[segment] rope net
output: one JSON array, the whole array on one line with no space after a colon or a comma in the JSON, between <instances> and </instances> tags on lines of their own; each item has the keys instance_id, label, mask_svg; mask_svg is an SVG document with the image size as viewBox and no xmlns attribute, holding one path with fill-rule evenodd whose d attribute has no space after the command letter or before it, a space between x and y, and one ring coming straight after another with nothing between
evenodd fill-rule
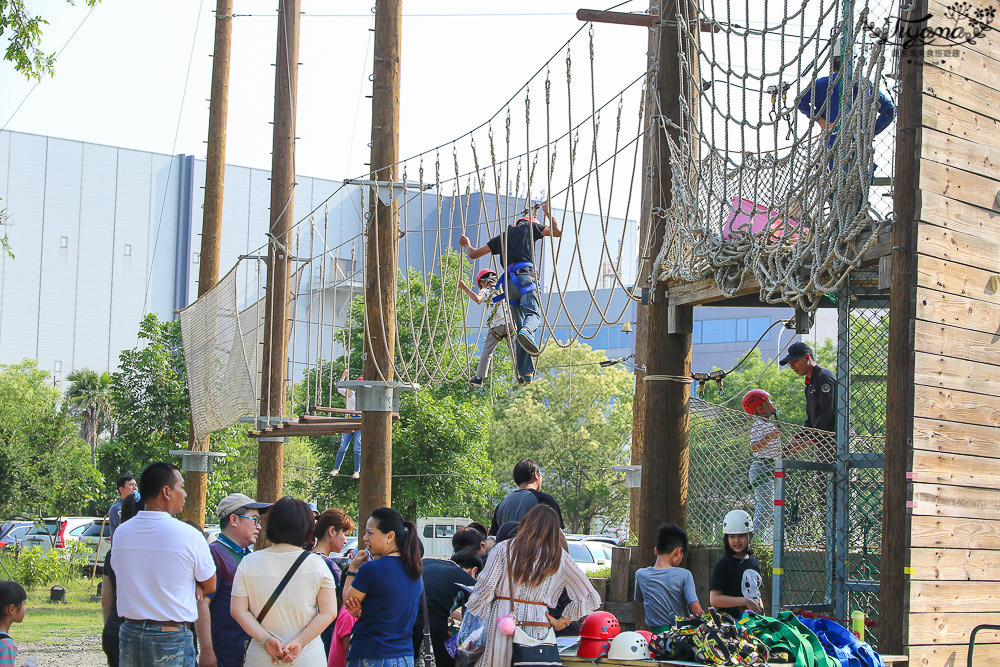
<instances>
[{"instance_id":1,"label":"rope net","mask_svg":"<svg viewBox=\"0 0 1000 667\"><path fill-rule=\"evenodd\" d=\"M657 112L652 121L669 153L673 175L669 207L650 212L666 220L667 233L656 257L656 279L691 280L712 276L726 296L736 295L750 277L758 281L763 302L783 302L812 311L823 294L834 292L891 220L887 202L872 199L875 173L892 175L892 132L875 139L893 120L896 82L887 78L885 43L870 30L873 19L887 16L890 8L840 0L812 0L800 3L724 3L678 0L676 21L681 65L681 117L676 123ZM884 194L884 177L873 194Z\"/></svg>"}]
</instances>

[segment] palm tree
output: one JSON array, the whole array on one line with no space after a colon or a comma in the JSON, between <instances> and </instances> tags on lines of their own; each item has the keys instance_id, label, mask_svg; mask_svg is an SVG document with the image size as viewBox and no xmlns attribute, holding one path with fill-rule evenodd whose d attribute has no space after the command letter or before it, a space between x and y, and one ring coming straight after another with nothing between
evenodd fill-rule
<instances>
[{"instance_id":1,"label":"palm tree","mask_svg":"<svg viewBox=\"0 0 1000 667\"><path fill-rule=\"evenodd\" d=\"M111 387L112 379L109 373L86 368L80 368L69 373L67 378L70 382L66 395L67 402L73 414L81 418L81 435L91 448L92 456L92 463L96 465L96 452L99 433L109 427L113 429L113 423L111 419Z\"/></svg>"}]
</instances>

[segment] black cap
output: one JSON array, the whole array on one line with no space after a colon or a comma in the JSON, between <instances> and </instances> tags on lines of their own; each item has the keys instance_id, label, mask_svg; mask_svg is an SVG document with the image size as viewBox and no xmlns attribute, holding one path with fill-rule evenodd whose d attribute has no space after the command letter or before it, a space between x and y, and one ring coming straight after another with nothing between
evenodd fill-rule
<instances>
[{"instance_id":1,"label":"black cap","mask_svg":"<svg viewBox=\"0 0 1000 667\"><path fill-rule=\"evenodd\" d=\"M790 361L798 358L806 354L814 354L811 348L807 343L799 341L792 344L788 347L786 355L779 361L780 365L785 365Z\"/></svg>"}]
</instances>

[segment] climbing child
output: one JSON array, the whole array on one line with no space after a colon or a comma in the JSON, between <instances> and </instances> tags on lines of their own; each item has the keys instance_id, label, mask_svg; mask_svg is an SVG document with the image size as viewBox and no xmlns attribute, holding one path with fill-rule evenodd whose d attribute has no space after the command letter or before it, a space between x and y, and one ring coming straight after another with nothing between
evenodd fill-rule
<instances>
[{"instance_id":1,"label":"climbing child","mask_svg":"<svg viewBox=\"0 0 1000 667\"><path fill-rule=\"evenodd\" d=\"M9 634L11 624L23 622L26 611L26 592L20 584L12 581L1 581L0 586L0 667L14 667L17 654L17 646Z\"/></svg>"},{"instance_id":2,"label":"climbing child","mask_svg":"<svg viewBox=\"0 0 1000 667\"><path fill-rule=\"evenodd\" d=\"M687 534L676 525L664 524L659 527L654 552L656 560L654 565L637 570L635 577L635 601L644 603L645 623L653 634L663 632L674 625L676 617L704 614L703 610L697 598L694 579L690 571L679 567L688 546Z\"/></svg>"},{"instance_id":3,"label":"climbing child","mask_svg":"<svg viewBox=\"0 0 1000 667\"><path fill-rule=\"evenodd\" d=\"M755 501L752 530L766 541L772 533L772 525L774 490L774 459L781 457L781 441L779 428L769 420L778 413L769 393L760 389L753 389L745 394L742 400L742 407L746 413L757 418L751 428L750 444L753 455L749 471L749 478Z\"/></svg>"},{"instance_id":4,"label":"climbing child","mask_svg":"<svg viewBox=\"0 0 1000 667\"><path fill-rule=\"evenodd\" d=\"M710 583L710 605L737 618L746 610L763 613L760 591L762 580L759 564L753 556L750 544L753 535L750 515L742 510L732 510L725 517L723 523L723 538L725 555L714 565Z\"/></svg>"},{"instance_id":5,"label":"climbing child","mask_svg":"<svg viewBox=\"0 0 1000 667\"><path fill-rule=\"evenodd\" d=\"M352 475L354 479L359 478L360 468L361 431L357 430L347 433L343 433L336 457L334 470L330 472L330 476L338 476L348 447L353 439L354 461L354 471ZM349 389L338 388L338 393L345 397L345 409L350 410L356 410L356 392ZM348 370L345 368L340 379L341 383L348 378ZM361 417L358 414L351 417ZM358 381L363 379L359 376Z\"/></svg>"},{"instance_id":6,"label":"climbing child","mask_svg":"<svg viewBox=\"0 0 1000 667\"><path fill-rule=\"evenodd\" d=\"M487 323L488 331L483 341L481 352L475 376L470 381L470 385L474 388L481 388L485 379L488 375L492 355L499 342L508 338L512 332L510 328L511 317L507 303L501 290L497 288L498 278L497 273L489 269L483 269L477 274L476 284L479 289L478 293L472 291L461 279L457 285L478 305L488 301L488 308Z\"/></svg>"}]
</instances>

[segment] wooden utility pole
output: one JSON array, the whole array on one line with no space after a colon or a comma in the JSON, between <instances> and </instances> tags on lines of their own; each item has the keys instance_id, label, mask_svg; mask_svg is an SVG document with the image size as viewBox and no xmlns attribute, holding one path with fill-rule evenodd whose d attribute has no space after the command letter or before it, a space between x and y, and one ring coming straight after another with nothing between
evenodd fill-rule
<instances>
[{"instance_id":1,"label":"wooden utility pole","mask_svg":"<svg viewBox=\"0 0 1000 667\"><path fill-rule=\"evenodd\" d=\"M219 277L227 121L233 3L229 0L217 0L216 24L210 109L201 245L199 260L198 294L199 298L215 286ZM203 526L206 511L207 493L207 471L186 471L185 476L185 485L188 496L182 517ZM189 436L189 451L210 451L209 437L196 442L192 425Z\"/></svg>"},{"instance_id":2,"label":"wooden utility pole","mask_svg":"<svg viewBox=\"0 0 1000 667\"><path fill-rule=\"evenodd\" d=\"M643 420L641 510L639 526L639 550L644 556L653 553L658 525L666 520L684 527L687 516L688 448L688 402L690 385L672 380L646 380ZM646 376L672 376L689 377L691 369L692 306L670 306L665 284L655 279L658 266L650 268L655 280L651 288L653 303L647 307L644 325L645 345ZM662 0L652 3L650 13L659 18L658 31L658 66L655 73L653 94L658 101L658 112L672 123L667 130L675 141L679 138L676 126L682 123L683 76L678 56L680 45L676 22L677 0ZM654 190L649 197L655 209L667 210L671 205L672 181L670 155L663 123L651 109L655 121L647 130L654 134L650 142L655 148L654 174L643 183ZM653 255L661 247L666 231L666 221L662 216L651 214L647 246Z\"/></svg>"},{"instance_id":3,"label":"wooden utility pole","mask_svg":"<svg viewBox=\"0 0 1000 667\"><path fill-rule=\"evenodd\" d=\"M880 571L879 606L879 651L885 653L903 653L907 643L907 585L905 569L909 563L911 535L907 507L910 492L907 472L912 469L915 400L914 391L915 345L914 322L917 316L917 254L920 195L919 187L923 88L923 58L906 56L904 51L899 60L901 82L896 127L895 173L893 188L896 217L892 225L892 264L890 280L890 305L884 469L882 556ZM917 23L928 14L928 2L918 0L909 5L907 19Z\"/></svg>"},{"instance_id":4,"label":"wooden utility pole","mask_svg":"<svg viewBox=\"0 0 1000 667\"><path fill-rule=\"evenodd\" d=\"M300 0L280 0L278 9L270 212L269 240L265 310L261 405L261 415L272 422L279 421L284 416L286 375L288 360L289 278L291 263L293 210L295 177L294 155L300 11ZM274 502L281 496L283 485L283 438L260 438L259 443L257 492L256 499L263 502Z\"/></svg>"},{"instance_id":5,"label":"wooden utility pole","mask_svg":"<svg viewBox=\"0 0 1000 667\"><path fill-rule=\"evenodd\" d=\"M402 0L377 0L375 14L374 77L372 104L372 143L370 165L371 179L384 185L372 187L370 215L367 225L365 306L366 310L365 353L362 376L368 381L392 381L394 351L396 343L396 292L398 237L398 214L393 185L398 177L400 104ZM362 438L364 449L360 472L359 514L363 523L372 510L391 505L392 449L392 422L391 411L362 411Z\"/></svg>"}]
</instances>

